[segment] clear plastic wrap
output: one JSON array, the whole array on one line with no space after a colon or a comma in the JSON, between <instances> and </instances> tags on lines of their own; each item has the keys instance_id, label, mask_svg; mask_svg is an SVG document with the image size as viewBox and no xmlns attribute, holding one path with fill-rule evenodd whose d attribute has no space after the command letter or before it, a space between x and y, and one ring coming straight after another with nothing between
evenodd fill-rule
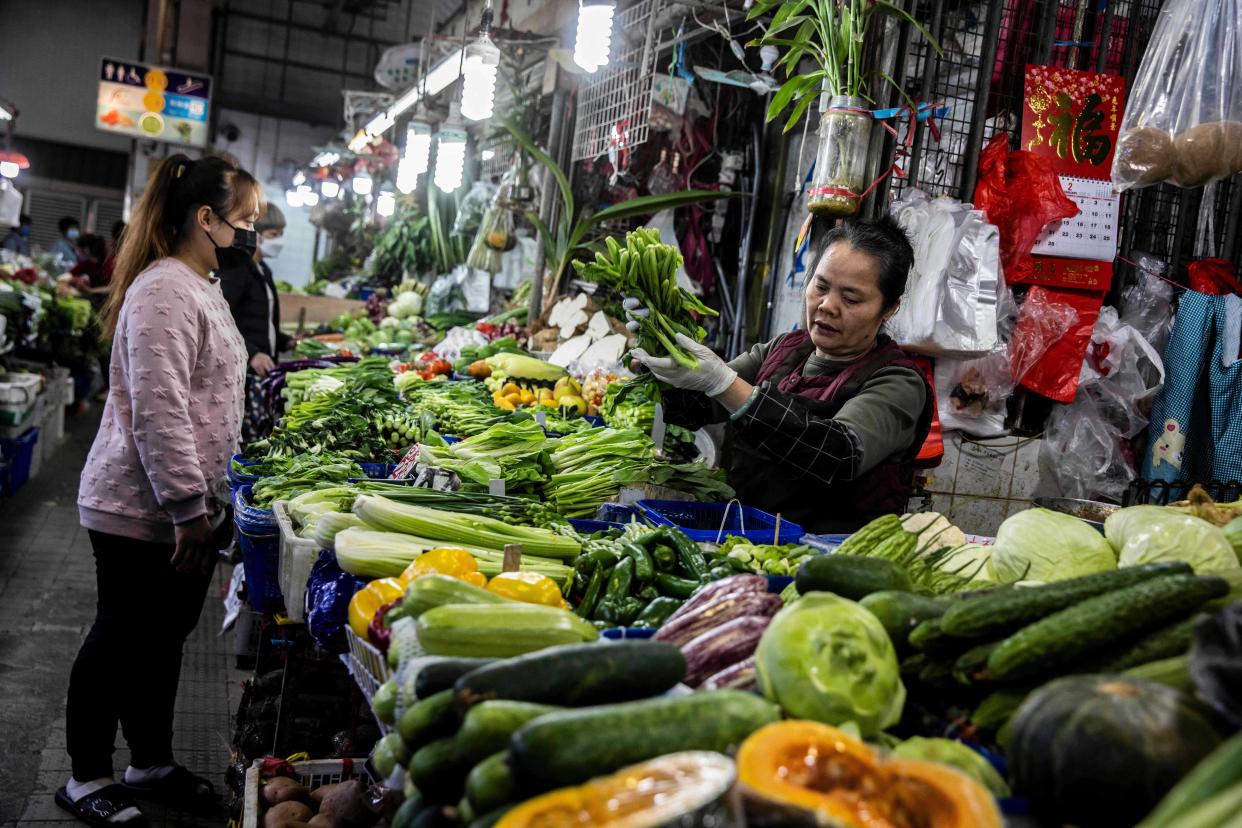
<instances>
[{"instance_id":1,"label":"clear plastic wrap","mask_svg":"<svg viewBox=\"0 0 1242 828\"><path fill-rule=\"evenodd\" d=\"M957 430L977 438L988 438L1002 436L1006 433L1005 423L1008 399L1012 394L1015 385L1011 372L1011 363L1007 347L1000 346L987 355L971 359L937 359L935 367L935 386L937 390L938 413L943 431Z\"/></svg>"},{"instance_id":2,"label":"clear plastic wrap","mask_svg":"<svg viewBox=\"0 0 1242 828\"><path fill-rule=\"evenodd\" d=\"M1196 187L1242 171L1242 5L1242 0L1167 0L1162 8L1139 67L1122 122L1112 170L1112 183L1120 191L1166 181L1185 187Z\"/></svg>"},{"instance_id":3,"label":"clear plastic wrap","mask_svg":"<svg viewBox=\"0 0 1242 828\"><path fill-rule=\"evenodd\" d=\"M987 222L982 211L949 197L932 198L915 188L889 209L910 236L915 252L915 263L899 308L886 327L896 342L905 349L931 357L986 355L997 343L997 306L1004 287L1000 272L1000 240L997 228Z\"/></svg>"},{"instance_id":4,"label":"clear plastic wrap","mask_svg":"<svg viewBox=\"0 0 1242 828\"><path fill-rule=\"evenodd\" d=\"M1136 253L1133 258L1137 267L1136 280L1122 291L1120 303L1120 320L1135 329L1152 347L1157 353L1162 352L1171 326L1175 286L1163 277L1167 265L1157 257L1144 253Z\"/></svg>"}]
</instances>

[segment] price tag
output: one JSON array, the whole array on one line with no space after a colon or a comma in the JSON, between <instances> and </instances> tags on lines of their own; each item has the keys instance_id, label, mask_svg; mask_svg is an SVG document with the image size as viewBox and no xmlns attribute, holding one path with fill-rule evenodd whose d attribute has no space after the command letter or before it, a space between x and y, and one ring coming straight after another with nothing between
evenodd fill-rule
<instances>
[{"instance_id":1,"label":"price tag","mask_svg":"<svg viewBox=\"0 0 1242 828\"><path fill-rule=\"evenodd\" d=\"M505 487L505 483L504 479L490 479L488 486L489 494L496 496L503 496L506 494Z\"/></svg>"},{"instance_id":2,"label":"price tag","mask_svg":"<svg viewBox=\"0 0 1242 828\"><path fill-rule=\"evenodd\" d=\"M535 422L542 428L546 429L547 423L547 412L542 410L537 410L534 415Z\"/></svg>"},{"instance_id":3,"label":"price tag","mask_svg":"<svg viewBox=\"0 0 1242 828\"><path fill-rule=\"evenodd\" d=\"M506 544L504 548L502 568L503 572L519 572L523 550L521 544Z\"/></svg>"},{"instance_id":4,"label":"price tag","mask_svg":"<svg viewBox=\"0 0 1242 828\"><path fill-rule=\"evenodd\" d=\"M657 453L662 455L666 428L663 413L662 403L656 403L653 424L651 434L651 438L655 445Z\"/></svg>"}]
</instances>

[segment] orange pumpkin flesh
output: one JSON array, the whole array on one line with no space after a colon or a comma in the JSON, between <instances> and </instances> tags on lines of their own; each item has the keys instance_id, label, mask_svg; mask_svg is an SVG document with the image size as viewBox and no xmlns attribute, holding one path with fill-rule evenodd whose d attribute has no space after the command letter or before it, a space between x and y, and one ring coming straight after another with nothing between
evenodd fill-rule
<instances>
[{"instance_id":1,"label":"orange pumpkin flesh","mask_svg":"<svg viewBox=\"0 0 1242 828\"><path fill-rule=\"evenodd\" d=\"M1001 828L1000 816L990 794L971 779L951 769L933 763L896 759L881 761L867 745L828 725L807 721L785 721L762 727L743 743L738 754L739 779L748 802L764 824L835 826L854 828Z\"/></svg>"}]
</instances>

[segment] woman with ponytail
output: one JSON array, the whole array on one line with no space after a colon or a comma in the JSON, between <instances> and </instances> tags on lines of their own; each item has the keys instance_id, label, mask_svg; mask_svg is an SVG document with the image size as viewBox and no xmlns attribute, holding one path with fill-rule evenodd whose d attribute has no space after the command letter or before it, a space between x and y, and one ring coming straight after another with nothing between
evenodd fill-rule
<instances>
[{"instance_id":1,"label":"woman with ponytail","mask_svg":"<svg viewBox=\"0 0 1242 828\"><path fill-rule=\"evenodd\" d=\"M256 247L253 223L263 210L262 189L251 175L226 159L174 155L162 161L154 172L124 234L104 310L105 335L112 338L109 390L102 421L82 474L78 498L81 523L88 531L96 560L98 592L97 616L72 668L67 706L67 746L73 775L55 800L79 819L93 825L144 825L136 798L173 802L182 807L214 800L211 784L173 761L172 724L184 642L197 623L224 533L224 498L218 485L239 442L247 352L213 272L248 262ZM118 722L132 755L122 783L115 782L112 755Z\"/></svg>"}]
</instances>

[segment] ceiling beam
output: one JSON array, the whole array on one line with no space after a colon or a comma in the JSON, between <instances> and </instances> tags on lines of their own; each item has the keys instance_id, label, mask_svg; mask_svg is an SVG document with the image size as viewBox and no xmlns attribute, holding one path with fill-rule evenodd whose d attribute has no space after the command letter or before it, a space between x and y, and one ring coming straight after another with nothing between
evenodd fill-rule
<instances>
[{"instance_id":1,"label":"ceiling beam","mask_svg":"<svg viewBox=\"0 0 1242 828\"><path fill-rule=\"evenodd\" d=\"M247 11L242 11L230 8L227 17L249 20L269 25L276 28L303 31L339 40L350 40L368 42L384 48L403 44L393 41L369 37L364 34L348 34L303 23L271 17Z\"/></svg>"}]
</instances>

